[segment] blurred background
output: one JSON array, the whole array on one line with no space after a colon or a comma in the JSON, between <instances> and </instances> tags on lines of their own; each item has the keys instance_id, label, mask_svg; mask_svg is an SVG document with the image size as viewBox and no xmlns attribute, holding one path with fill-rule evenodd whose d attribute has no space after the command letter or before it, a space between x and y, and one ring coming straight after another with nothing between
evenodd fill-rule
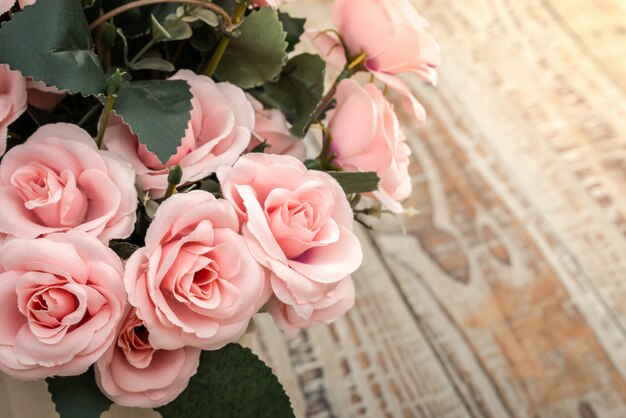
<instances>
[{"instance_id":1,"label":"blurred background","mask_svg":"<svg viewBox=\"0 0 626 418\"><path fill-rule=\"evenodd\" d=\"M626 2L617 0L413 0L419 12L431 22L430 31L441 44L444 59L437 88L411 81L430 118L421 127L404 120L413 153L414 194L409 204L420 214L403 218L404 228L394 218L383 218L374 232L361 231L367 261L355 277L358 298L354 309L332 326L312 329L286 345L271 325L261 324L251 343L275 367L301 416L320 417L626 417ZM287 9L315 14L311 27L330 28L328 8L332 1L296 0Z\"/></svg>"},{"instance_id":2,"label":"blurred background","mask_svg":"<svg viewBox=\"0 0 626 418\"><path fill-rule=\"evenodd\" d=\"M267 317L257 320L257 330L244 339L274 369L290 395L298 417L494 417L626 417L626 1L615 0L413 0L420 13L431 22L431 32L441 44L444 60L437 89L412 79L414 89L430 115L426 124L418 126L404 120L413 155L414 194L409 204L420 213L400 220L385 218L375 223L376 231L359 230L366 262L354 277L358 296L354 308L336 323L303 332L288 343ZM45 385L3 381L0 404L11 406L15 417L53 416ZM312 16L308 27L330 28L329 0L297 0L285 8L297 15ZM155 417L159 415L115 407L106 417ZM34 392L42 401L31 401Z\"/></svg>"}]
</instances>

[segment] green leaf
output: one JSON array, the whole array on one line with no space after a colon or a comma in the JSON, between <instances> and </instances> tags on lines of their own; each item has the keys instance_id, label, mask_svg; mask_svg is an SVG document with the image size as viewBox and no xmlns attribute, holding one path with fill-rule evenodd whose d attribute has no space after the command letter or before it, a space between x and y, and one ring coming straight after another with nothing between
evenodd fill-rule
<instances>
[{"instance_id":1,"label":"green leaf","mask_svg":"<svg viewBox=\"0 0 626 418\"><path fill-rule=\"evenodd\" d=\"M216 13L210 10L198 7L191 12L191 16L198 19L202 21L206 24L212 27L218 27L220 23L220 19Z\"/></svg>"},{"instance_id":2,"label":"green leaf","mask_svg":"<svg viewBox=\"0 0 626 418\"><path fill-rule=\"evenodd\" d=\"M232 38L215 74L218 79L230 82L246 89L258 86L277 77L280 73L287 58L286 49L288 44L285 40L286 34L275 10L269 7L263 7L250 13L245 19L239 29L241 33L239 37Z\"/></svg>"},{"instance_id":3,"label":"green leaf","mask_svg":"<svg viewBox=\"0 0 626 418\"><path fill-rule=\"evenodd\" d=\"M146 145L151 152L155 153L162 162L166 162L171 155L175 154L190 120L191 102L192 95L188 84L182 80L148 80L129 83L124 83L115 102L113 109L131 128L138 137L140 142Z\"/></svg>"},{"instance_id":4,"label":"green leaf","mask_svg":"<svg viewBox=\"0 0 626 418\"><path fill-rule=\"evenodd\" d=\"M232 418L294 418L288 396L272 371L248 349L235 344L230 344L220 350L203 352L198 372L191 380L188 388L173 402L157 409L163 418Z\"/></svg>"},{"instance_id":5,"label":"green leaf","mask_svg":"<svg viewBox=\"0 0 626 418\"><path fill-rule=\"evenodd\" d=\"M309 118L314 111L323 96L324 92L325 62L318 56L310 54L302 54L294 57L288 62L278 80L266 84L260 88L249 92L268 107L280 109L292 125L291 131L293 135L301 138L305 135Z\"/></svg>"},{"instance_id":6,"label":"green leaf","mask_svg":"<svg viewBox=\"0 0 626 418\"><path fill-rule=\"evenodd\" d=\"M0 62L8 64L13 70L18 70L25 76L29 76L48 85L86 95L99 94L104 90L105 76L97 56L93 51L93 43L86 19L80 1L74 0L46 0L27 7L21 13L16 13L10 21L3 23L0 29Z\"/></svg>"},{"instance_id":7,"label":"green leaf","mask_svg":"<svg viewBox=\"0 0 626 418\"><path fill-rule=\"evenodd\" d=\"M85 373L79 376L65 377L55 377L46 379L48 386L48 390L51 394L55 407L61 418L99 418L102 413L108 410L112 402L102 394L96 384L94 372L92 367Z\"/></svg>"},{"instance_id":8,"label":"green leaf","mask_svg":"<svg viewBox=\"0 0 626 418\"><path fill-rule=\"evenodd\" d=\"M218 27L220 23L220 19L218 15L214 12L208 9L193 5L184 5L177 8L176 12L176 16L189 23L201 21L208 25L212 27Z\"/></svg>"},{"instance_id":9,"label":"green leaf","mask_svg":"<svg viewBox=\"0 0 626 418\"><path fill-rule=\"evenodd\" d=\"M377 190L380 179L376 172L343 172L333 171L327 173L338 181L346 194L361 193L371 192Z\"/></svg>"},{"instance_id":10,"label":"green leaf","mask_svg":"<svg viewBox=\"0 0 626 418\"><path fill-rule=\"evenodd\" d=\"M168 61L160 58L152 57L142 59L135 63L131 65L131 69L136 70L153 70L167 72L171 72L175 71L174 65Z\"/></svg>"},{"instance_id":11,"label":"green leaf","mask_svg":"<svg viewBox=\"0 0 626 418\"><path fill-rule=\"evenodd\" d=\"M194 28L194 32L192 36L189 41L190 45L196 50L201 52L206 53L214 49L220 40L219 33L212 28L207 25L202 25L202 26Z\"/></svg>"},{"instance_id":12,"label":"green leaf","mask_svg":"<svg viewBox=\"0 0 626 418\"><path fill-rule=\"evenodd\" d=\"M177 5L173 3L161 4L149 5L139 8L135 8L127 11L117 16L113 19L116 25L122 29L127 38L135 38L149 33L151 28L151 16L154 15L157 19L162 20L169 14L175 13ZM135 0L104 0L102 4L102 8L104 12L110 11L120 6L133 2Z\"/></svg>"},{"instance_id":13,"label":"green leaf","mask_svg":"<svg viewBox=\"0 0 626 418\"><path fill-rule=\"evenodd\" d=\"M286 39L288 43L287 52L293 51L295 47L299 42L301 36L304 31L304 26L307 19L295 18L292 17L287 13L278 12L278 16L283 25L283 28L287 35Z\"/></svg>"},{"instance_id":14,"label":"green leaf","mask_svg":"<svg viewBox=\"0 0 626 418\"><path fill-rule=\"evenodd\" d=\"M173 14L166 17L163 22L159 22L155 16L152 16L152 36L155 41L175 41L188 39L192 36L193 32L189 24Z\"/></svg>"},{"instance_id":15,"label":"green leaf","mask_svg":"<svg viewBox=\"0 0 626 418\"><path fill-rule=\"evenodd\" d=\"M252 153L264 153L265 149L269 148L272 146L269 144L268 143L265 139L250 151Z\"/></svg>"}]
</instances>

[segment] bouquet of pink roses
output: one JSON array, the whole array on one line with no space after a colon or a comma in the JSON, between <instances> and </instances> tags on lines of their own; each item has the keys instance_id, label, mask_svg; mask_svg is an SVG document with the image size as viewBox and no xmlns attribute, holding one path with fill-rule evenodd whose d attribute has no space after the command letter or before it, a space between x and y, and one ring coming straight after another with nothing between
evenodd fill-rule
<instances>
[{"instance_id":1,"label":"bouquet of pink roses","mask_svg":"<svg viewBox=\"0 0 626 418\"><path fill-rule=\"evenodd\" d=\"M383 212L402 213L402 201L410 195L409 150L393 107L386 99L387 88L401 94L409 114L422 121L424 110L398 75L411 72L433 83L440 58L438 46L426 31L427 24L406 0L334 0L332 30L304 30L305 21L277 11L275 0L0 0L0 269L0 370L17 379L46 379L60 417L97 417L113 403L157 409L165 417L293 417L287 396L271 371L250 351L236 344L258 312L268 313L289 338L300 329L336 320L354 304L352 274L362 262L361 248L352 226L364 215ZM313 43L320 55L294 52L301 38ZM359 72L369 72L371 82L363 84L352 77ZM326 63L333 82L325 91Z\"/></svg>"}]
</instances>

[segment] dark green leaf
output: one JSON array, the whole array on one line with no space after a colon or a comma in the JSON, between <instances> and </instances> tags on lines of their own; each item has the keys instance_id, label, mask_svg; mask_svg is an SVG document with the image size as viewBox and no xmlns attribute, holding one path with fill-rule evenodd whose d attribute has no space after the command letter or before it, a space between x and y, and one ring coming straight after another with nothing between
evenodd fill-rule
<instances>
[{"instance_id":1,"label":"dark green leaf","mask_svg":"<svg viewBox=\"0 0 626 418\"><path fill-rule=\"evenodd\" d=\"M90 368L87 372L79 376L65 377L55 377L46 379L48 386L48 390L51 394L55 407L61 418L99 418L102 413L108 410L112 402L102 394L96 384L93 368Z\"/></svg>"},{"instance_id":2,"label":"dark green leaf","mask_svg":"<svg viewBox=\"0 0 626 418\"><path fill-rule=\"evenodd\" d=\"M269 7L264 7L250 13L239 28L240 36L232 38L215 74L217 78L223 81L228 81L245 89L258 86L277 77L280 73L287 58L286 49L288 44L285 40L286 34L275 10Z\"/></svg>"},{"instance_id":3,"label":"dark green leaf","mask_svg":"<svg viewBox=\"0 0 626 418\"><path fill-rule=\"evenodd\" d=\"M86 19L79 0L47 0L37 2L33 5L25 8L22 12L16 13L10 21L3 23L0 32L0 62L8 64L13 70L18 70L25 76L29 76L48 85L86 95L101 93L104 89L105 75L98 59L93 50L93 43Z\"/></svg>"},{"instance_id":4,"label":"dark green leaf","mask_svg":"<svg viewBox=\"0 0 626 418\"><path fill-rule=\"evenodd\" d=\"M152 16L152 36L155 41L174 41L187 39L192 36L193 32L189 24L183 20L173 15L169 15L160 23L155 16Z\"/></svg>"},{"instance_id":5,"label":"dark green leaf","mask_svg":"<svg viewBox=\"0 0 626 418\"><path fill-rule=\"evenodd\" d=\"M220 39L219 37L219 33L212 28L206 25L202 25L202 26L194 28L193 34L189 41L191 46L198 51L203 52L207 52L213 50L216 46Z\"/></svg>"},{"instance_id":6,"label":"dark green leaf","mask_svg":"<svg viewBox=\"0 0 626 418\"><path fill-rule=\"evenodd\" d=\"M162 162L166 162L176 151L181 142L189 122L192 106L190 101L192 97L189 86L184 80L151 80L131 83L124 83L115 102L114 107L115 112L130 126L132 131L139 137L139 141L147 146Z\"/></svg>"},{"instance_id":7,"label":"dark green leaf","mask_svg":"<svg viewBox=\"0 0 626 418\"><path fill-rule=\"evenodd\" d=\"M155 15L160 22L170 14L175 13L178 4L170 3L172 4L162 4L150 5L130 10L119 15L114 18L116 26L122 28L127 38L135 38L149 33L151 28L151 15ZM130 3L135 0L103 0L103 11L107 12L125 4Z\"/></svg>"},{"instance_id":8,"label":"dark green leaf","mask_svg":"<svg viewBox=\"0 0 626 418\"><path fill-rule=\"evenodd\" d=\"M276 82L266 83L263 87L250 91L254 96L268 107L280 109L292 125L291 133L298 137L303 137L306 131L308 120L322 98L324 90L325 63L319 56L310 54L302 54L294 57L288 62L279 78Z\"/></svg>"},{"instance_id":9,"label":"dark green leaf","mask_svg":"<svg viewBox=\"0 0 626 418\"><path fill-rule=\"evenodd\" d=\"M287 52L290 52L294 50L296 44L298 44L301 36L304 31L304 26L307 19L295 18L291 17L289 14L285 13L279 12L278 16L283 25L283 28L287 35L286 39L288 43Z\"/></svg>"},{"instance_id":10,"label":"dark green leaf","mask_svg":"<svg viewBox=\"0 0 626 418\"><path fill-rule=\"evenodd\" d=\"M255 147L249 152L254 153L264 153L264 150L272 146L264 139L264 140Z\"/></svg>"},{"instance_id":11,"label":"dark green leaf","mask_svg":"<svg viewBox=\"0 0 626 418\"><path fill-rule=\"evenodd\" d=\"M294 418L289 399L281 385L270 369L248 349L235 344L231 344L217 351L203 351L198 372L191 380L189 387L173 402L156 410L165 418L283 418Z\"/></svg>"},{"instance_id":12,"label":"dark green leaf","mask_svg":"<svg viewBox=\"0 0 626 418\"><path fill-rule=\"evenodd\" d=\"M139 246L125 241L113 241L109 243L109 247L121 258L126 261L133 253L139 249Z\"/></svg>"},{"instance_id":13,"label":"dark green leaf","mask_svg":"<svg viewBox=\"0 0 626 418\"><path fill-rule=\"evenodd\" d=\"M346 194L361 193L371 192L377 190L380 179L376 172L340 172L335 171L327 173L338 181Z\"/></svg>"},{"instance_id":14,"label":"dark green leaf","mask_svg":"<svg viewBox=\"0 0 626 418\"><path fill-rule=\"evenodd\" d=\"M168 61L160 58L153 57L149 57L140 60L133 64L132 63L131 69L136 70L153 70L167 72L171 72L175 71L174 65Z\"/></svg>"},{"instance_id":15,"label":"dark green leaf","mask_svg":"<svg viewBox=\"0 0 626 418\"><path fill-rule=\"evenodd\" d=\"M200 182L200 189L206 191L215 195L220 195L221 191L220 188L220 184L216 181L212 179L205 179Z\"/></svg>"},{"instance_id":16,"label":"dark green leaf","mask_svg":"<svg viewBox=\"0 0 626 418\"><path fill-rule=\"evenodd\" d=\"M176 16L183 19L185 21L190 23L194 22L201 21L210 26L214 28L218 27L221 22L219 17L216 13L211 10L197 6L193 5L185 5L179 7L176 12Z\"/></svg>"}]
</instances>

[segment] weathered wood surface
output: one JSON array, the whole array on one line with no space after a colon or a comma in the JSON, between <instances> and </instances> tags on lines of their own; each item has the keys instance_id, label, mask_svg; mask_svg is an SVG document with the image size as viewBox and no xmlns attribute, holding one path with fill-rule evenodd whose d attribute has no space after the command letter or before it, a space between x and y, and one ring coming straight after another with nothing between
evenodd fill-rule
<instances>
[{"instance_id":1,"label":"weathered wood surface","mask_svg":"<svg viewBox=\"0 0 626 418\"><path fill-rule=\"evenodd\" d=\"M360 232L366 257L364 267L355 275L358 296L354 310L331 326L314 328L287 344L268 318L257 320L257 332L246 337L246 343L274 368L289 393L298 416L319 417L617 417L626 417L626 3L619 0L414 0L421 13L431 21L431 31L441 43L445 59L437 90L414 81L414 85L430 116L427 124L407 129L413 151L415 192L410 204L421 213L404 221L406 231L393 219L382 220L374 234ZM51 417L48 393L41 384L17 383L0 378L0 416ZM311 26L327 27L328 0L298 0L290 9L313 11L317 19ZM116 408L107 417L155 417L159 415ZM34 393L37 403L25 395Z\"/></svg>"}]
</instances>

